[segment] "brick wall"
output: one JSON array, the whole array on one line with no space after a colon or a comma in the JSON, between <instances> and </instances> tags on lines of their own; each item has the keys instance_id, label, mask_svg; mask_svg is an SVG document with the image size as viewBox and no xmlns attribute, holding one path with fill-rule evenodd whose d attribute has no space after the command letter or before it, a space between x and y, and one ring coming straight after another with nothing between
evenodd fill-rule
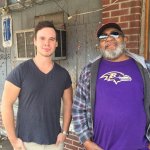
<instances>
[{"instance_id":1,"label":"brick wall","mask_svg":"<svg viewBox=\"0 0 150 150\"><path fill-rule=\"evenodd\" d=\"M119 1L113 0L102 0L103 7L102 18L102 23L113 22L119 23L127 37L128 37L127 48L132 52L139 53L140 41L140 37L141 25L140 20L141 22L141 12L142 4L141 0L117 0Z\"/></svg>"},{"instance_id":2,"label":"brick wall","mask_svg":"<svg viewBox=\"0 0 150 150\"><path fill-rule=\"evenodd\" d=\"M84 150L83 146L79 143L78 137L76 136L74 132L70 132L68 137L65 142L65 145L64 150Z\"/></svg>"}]
</instances>

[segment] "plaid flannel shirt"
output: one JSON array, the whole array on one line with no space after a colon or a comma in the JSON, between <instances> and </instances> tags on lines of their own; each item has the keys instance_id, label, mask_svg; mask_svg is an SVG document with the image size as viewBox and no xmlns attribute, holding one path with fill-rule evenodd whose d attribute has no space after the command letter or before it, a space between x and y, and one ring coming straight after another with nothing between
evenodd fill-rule
<instances>
[{"instance_id":1,"label":"plaid flannel shirt","mask_svg":"<svg viewBox=\"0 0 150 150\"><path fill-rule=\"evenodd\" d=\"M90 96L90 82L91 74L90 70L91 64L90 64L86 66L81 73L78 83L77 88L75 94L74 100L72 114L73 112L73 120L74 126L76 133L79 137L80 142L83 143L87 140L92 138L93 134L93 127L92 118L91 114L92 115L91 111L92 111L91 107Z\"/></svg>"}]
</instances>

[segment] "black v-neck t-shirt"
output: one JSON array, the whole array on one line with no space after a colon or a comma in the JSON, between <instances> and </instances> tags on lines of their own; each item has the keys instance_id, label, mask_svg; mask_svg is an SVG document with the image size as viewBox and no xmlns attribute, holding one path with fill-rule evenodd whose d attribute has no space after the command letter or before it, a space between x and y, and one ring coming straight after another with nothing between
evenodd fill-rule
<instances>
[{"instance_id":1,"label":"black v-neck t-shirt","mask_svg":"<svg viewBox=\"0 0 150 150\"><path fill-rule=\"evenodd\" d=\"M25 142L34 142L40 144L54 144L61 129L59 119L60 119L60 115L61 99L63 95L65 89L69 88L71 85L71 79L69 73L62 67L55 62L52 70L46 74L40 71L35 64L32 59L29 60L24 62L19 65L13 70L11 72L6 79L18 87L21 88L19 96L18 95L19 103L17 117L16 132L18 137L22 139Z\"/></svg>"}]
</instances>

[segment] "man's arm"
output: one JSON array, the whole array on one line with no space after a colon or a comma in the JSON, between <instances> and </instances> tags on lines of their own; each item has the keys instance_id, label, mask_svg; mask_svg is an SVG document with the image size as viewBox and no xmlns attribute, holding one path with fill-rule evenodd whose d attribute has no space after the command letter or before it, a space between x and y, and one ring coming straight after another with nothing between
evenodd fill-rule
<instances>
[{"instance_id":1,"label":"man's arm","mask_svg":"<svg viewBox=\"0 0 150 150\"><path fill-rule=\"evenodd\" d=\"M75 93L73 104L72 116L73 118L74 127L75 131L78 136L80 141L84 146L86 150L104 150L101 148L95 143L91 140L93 136L93 125L91 120L92 120L91 112L90 95L90 80L91 76L90 69L89 70L90 65L88 65L88 66L84 68L80 75L80 76L77 87Z\"/></svg>"},{"instance_id":2,"label":"man's arm","mask_svg":"<svg viewBox=\"0 0 150 150\"><path fill-rule=\"evenodd\" d=\"M83 144L86 150L104 150L102 148L98 146L98 145L90 140L86 140Z\"/></svg>"},{"instance_id":3,"label":"man's arm","mask_svg":"<svg viewBox=\"0 0 150 150\"><path fill-rule=\"evenodd\" d=\"M92 138L93 134L92 135L93 126L91 121L92 121L91 111L90 96L90 66L86 66L82 71L79 78L77 86L75 91L75 95L73 100L72 115L74 127L74 129L76 133L79 138L79 141L83 144L86 140L90 140Z\"/></svg>"},{"instance_id":4,"label":"man's arm","mask_svg":"<svg viewBox=\"0 0 150 150\"><path fill-rule=\"evenodd\" d=\"M63 98L63 123L62 130L66 132L66 133L68 132L71 120L72 107L72 103L73 99L72 101L73 97L72 99L73 95L73 91L71 86L70 88L69 88L64 91ZM59 142L64 142L64 141L66 137L66 135L62 133L61 132L58 136L56 144L61 143Z\"/></svg>"},{"instance_id":5,"label":"man's arm","mask_svg":"<svg viewBox=\"0 0 150 150\"><path fill-rule=\"evenodd\" d=\"M71 86L70 88L69 88L64 91L63 100L63 126L62 127L63 131L64 131L68 132L71 120L72 108L73 95L73 91Z\"/></svg>"},{"instance_id":6,"label":"man's arm","mask_svg":"<svg viewBox=\"0 0 150 150\"><path fill-rule=\"evenodd\" d=\"M17 138L15 131L14 115L13 106L13 105L17 98L19 94L20 90L20 88L11 83L12 82L6 81L4 85L4 89L2 97L1 111L2 115L2 120L7 133L9 139L14 149L16 150L19 149L15 147L21 147L19 146L15 146L17 145L21 145L19 144L23 142L21 140Z\"/></svg>"}]
</instances>

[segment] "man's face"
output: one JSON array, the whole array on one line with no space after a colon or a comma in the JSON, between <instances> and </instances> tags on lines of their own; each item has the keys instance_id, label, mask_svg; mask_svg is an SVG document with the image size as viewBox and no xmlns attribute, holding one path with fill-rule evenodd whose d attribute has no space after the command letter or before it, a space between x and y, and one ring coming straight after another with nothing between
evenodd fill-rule
<instances>
[{"instance_id":1,"label":"man's face","mask_svg":"<svg viewBox=\"0 0 150 150\"><path fill-rule=\"evenodd\" d=\"M56 40L56 33L54 29L52 28L47 27L45 28L44 28L38 31L36 36L34 40L34 45L36 46L37 50L37 55L42 55L40 56L49 57L53 55L51 54L53 54L55 50L58 45L57 41Z\"/></svg>"},{"instance_id":2,"label":"man's face","mask_svg":"<svg viewBox=\"0 0 150 150\"><path fill-rule=\"evenodd\" d=\"M101 37L100 42L100 50L103 57L107 59L112 60L116 59L121 56L124 52L126 44L125 45L126 39L121 32L114 28L109 28L105 30L104 31ZM104 39L103 37L104 36Z\"/></svg>"}]
</instances>

